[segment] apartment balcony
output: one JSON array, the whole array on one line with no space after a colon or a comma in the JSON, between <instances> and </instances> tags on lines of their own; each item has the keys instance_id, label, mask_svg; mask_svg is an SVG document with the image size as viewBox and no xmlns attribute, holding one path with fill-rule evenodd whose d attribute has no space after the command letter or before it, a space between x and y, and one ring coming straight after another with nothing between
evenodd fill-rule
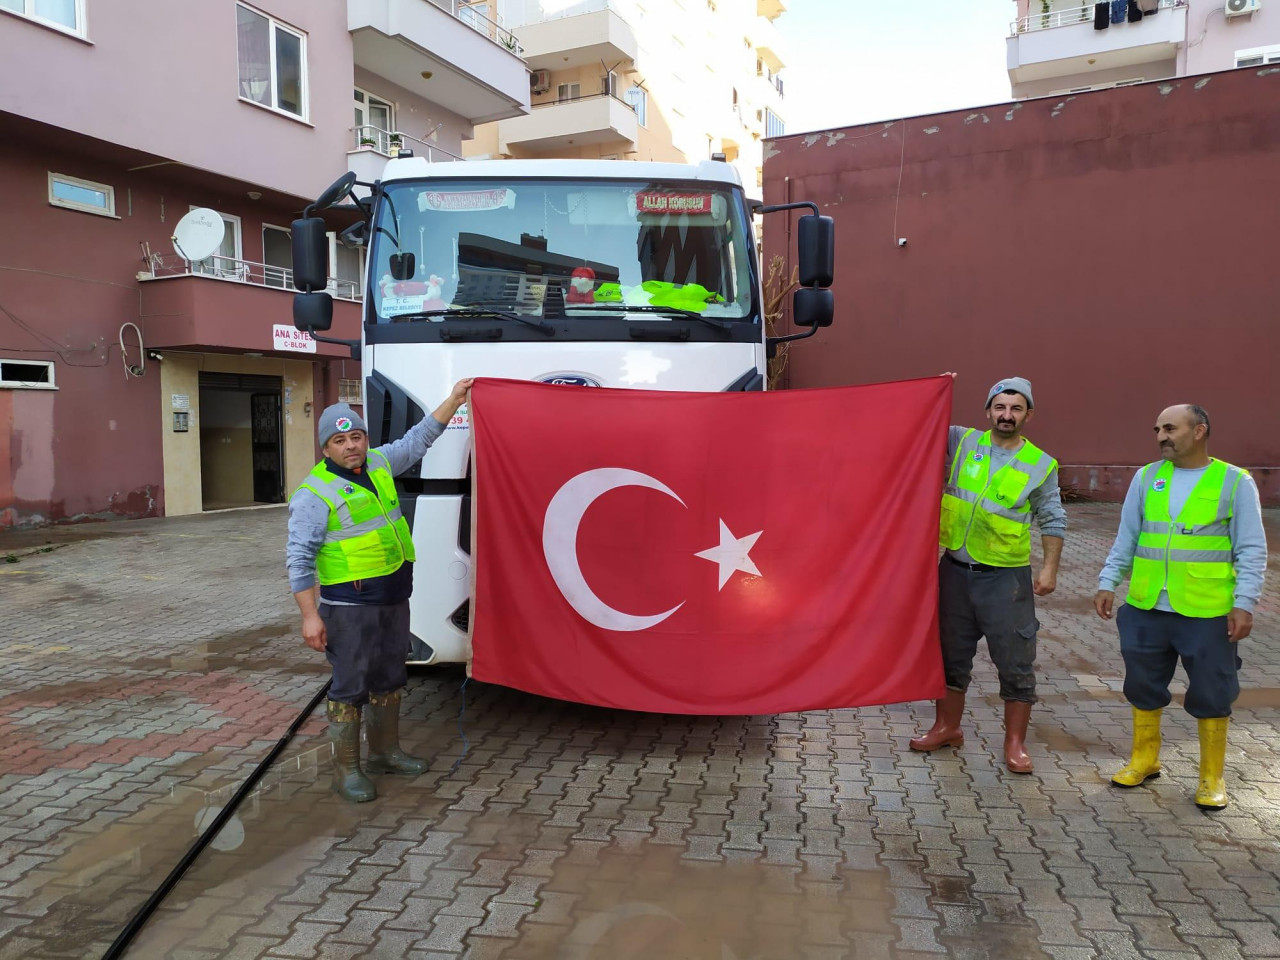
<instances>
[{"instance_id":1,"label":"apartment balcony","mask_svg":"<svg viewBox=\"0 0 1280 960\"><path fill-rule=\"evenodd\" d=\"M1174 60L1179 47L1187 38L1187 0L1160 0L1158 11L1134 23L1122 22L1097 31L1093 26L1094 4L1090 3L1077 7L1030 15L1011 24L1011 34L1007 39L1007 67L1010 79L1014 85L1052 78L1093 73L1118 68Z\"/></svg>"},{"instance_id":2,"label":"apartment balcony","mask_svg":"<svg viewBox=\"0 0 1280 960\"><path fill-rule=\"evenodd\" d=\"M500 121L498 127L499 151L509 153L509 147L515 146L534 151L546 151L587 144L623 141L633 148L638 138L638 122L636 114L629 104L610 95L603 94L536 105L528 116Z\"/></svg>"},{"instance_id":3,"label":"apartment balcony","mask_svg":"<svg viewBox=\"0 0 1280 960\"><path fill-rule=\"evenodd\" d=\"M787 8L785 0L757 0L757 14L770 20L775 19L783 13L785 13Z\"/></svg>"},{"instance_id":4,"label":"apartment balcony","mask_svg":"<svg viewBox=\"0 0 1280 960\"><path fill-rule=\"evenodd\" d=\"M431 142L418 139L400 131L391 131L370 125L354 127L351 147L348 151L348 170L356 173L359 181L370 182L381 179L386 162L404 150L430 162L446 162L457 161L463 158ZM357 188L357 195L362 197L368 194L367 188Z\"/></svg>"},{"instance_id":5,"label":"apartment balcony","mask_svg":"<svg viewBox=\"0 0 1280 960\"><path fill-rule=\"evenodd\" d=\"M474 124L523 115L529 108L528 72L516 37L480 12L490 7L458 0L347 0L348 28L352 36L355 64L455 113Z\"/></svg>"},{"instance_id":6,"label":"apartment balcony","mask_svg":"<svg viewBox=\"0 0 1280 960\"><path fill-rule=\"evenodd\" d=\"M274 348L273 325L292 325L292 272L287 268L216 255L195 263L173 254L152 254L147 269L138 273L142 311L146 319L145 337L148 347L159 349L191 348L270 353ZM355 281L330 279L328 290L334 297L334 321L328 337L355 339L360 337L361 289ZM350 356L346 348L316 342L316 354L334 356Z\"/></svg>"},{"instance_id":7,"label":"apartment balcony","mask_svg":"<svg viewBox=\"0 0 1280 960\"><path fill-rule=\"evenodd\" d=\"M589 4L580 4L568 10L576 10L578 6L599 7L568 15L562 13L554 19L529 23L513 28L524 52L524 57L530 69L564 70L603 61L612 65L619 61L634 62L639 47L633 27L620 15L620 9L616 3L596 0Z\"/></svg>"},{"instance_id":8,"label":"apartment balcony","mask_svg":"<svg viewBox=\"0 0 1280 960\"><path fill-rule=\"evenodd\" d=\"M757 16L751 23L748 33L748 38L756 49L758 57L764 61L772 71L776 72L784 67L788 59L780 33L773 21L764 16Z\"/></svg>"}]
</instances>

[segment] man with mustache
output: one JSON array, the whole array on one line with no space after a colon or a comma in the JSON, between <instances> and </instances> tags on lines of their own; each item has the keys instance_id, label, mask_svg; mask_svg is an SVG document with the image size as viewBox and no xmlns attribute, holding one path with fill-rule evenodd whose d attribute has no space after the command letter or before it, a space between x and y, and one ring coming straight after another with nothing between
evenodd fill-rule
<instances>
[{"instance_id":1,"label":"man with mustache","mask_svg":"<svg viewBox=\"0 0 1280 960\"><path fill-rule=\"evenodd\" d=\"M371 450L365 422L350 406L340 403L327 407L318 419L318 435L324 457L290 498L286 562L292 590L301 613L303 639L308 646L325 654L334 672L327 705L330 738L334 748L334 790L350 803L374 800L377 791L360 766L360 724L364 713L369 747L367 771L415 776L426 771L429 762L404 754L398 742L399 705L407 680L406 657L410 648L409 601L413 585L412 564L415 558L410 528L401 511L394 479L423 457L465 401L472 379L460 380L439 407L397 440Z\"/></svg>"},{"instance_id":2,"label":"man with mustache","mask_svg":"<svg viewBox=\"0 0 1280 960\"><path fill-rule=\"evenodd\" d=\"M1238 642L1251 634L1253 607L1261 595L1268 552L1256 486L1247 471L1208 456L1209 416L1201 406L1182 404L1165 409L1158 417L1155 433L1162 459L1140 469L1131 483L1122 510L1119 530L1100 577L1094 605L1100 618L1112 619L1116 588L1127 573L1130 581L1125 605L1115 612L1125 669L1124 695L1131 705L1134 727L1131 760L1111 780L1116 786L1130 788L1160 775L1161 712L1171 700L1169 685L1180 657L1189 681L1183 708L1198 720L1200 748L1199 785L1193 800L1203 810L1222 810L1227 804L1224 770L1227 731L1232 705L1238 695Z\"/></svg>"},{"instance_id":3,"label":"man with mustache","mask_svg":"<svg viewBox=\"0 0 1280 960\"><path fill-rule=\"evenodd\" d=\"M1030 774L1034 766L1024 747L1031 709L1036 700L1034 667L1038 624L1033 595L1046 596L1055 590L1067 519L1059 493L1056 461L1021 434L1033 413L1032 387L1027 379L1015 376L996 383L988 393L986 410L991 429L985 432L952 425L949 431L946 479L942 501L940 544L946 551L939 566L939 613L946 693L936 704L935 722L927 733L908 742L911 749L927 752L964 743L960 725L978 641L984 635L999 675L1005 725L1004 758L1009 771ZM1030 565L1030 524L1034 518L1040 529L1044 563L1034 579Z\"/></svg>"}]
</instances>

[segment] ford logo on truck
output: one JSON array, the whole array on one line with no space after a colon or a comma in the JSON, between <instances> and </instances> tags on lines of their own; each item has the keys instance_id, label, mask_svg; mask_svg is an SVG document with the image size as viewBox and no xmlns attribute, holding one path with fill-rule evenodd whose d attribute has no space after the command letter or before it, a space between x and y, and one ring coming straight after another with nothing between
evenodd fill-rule
<instances>
[{"instance_id":1,"label":"ford logo on truck","mask_svg":"<svg viewBox=\"0 0 1280 960\"><path fill-rule=\"evenodd\" d=\"M582 374L572 373L551 373L534 378L536 382L560 385L566 385L590 387L601 387L600 381Z\"/></svg>"}]
</instances>

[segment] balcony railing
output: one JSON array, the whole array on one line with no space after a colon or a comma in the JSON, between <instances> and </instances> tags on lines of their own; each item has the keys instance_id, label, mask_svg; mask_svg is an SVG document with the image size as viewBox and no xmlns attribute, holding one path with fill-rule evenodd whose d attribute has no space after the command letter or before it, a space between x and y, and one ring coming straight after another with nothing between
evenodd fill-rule
<instances>
[{"instance_id":1,"label":"balcony railing","mask_svg":"<svg viewBox=\"0 0 1280 960\"><path fill-rule=\"evenodd\" d=\"M424 158L431 162L442 162L460 160L464 158L434 144L411 136L400 131L389 131L373 125L361 125L353 129L353 149L369 149L389 158L402 149L412 150L415 156Z\"/></svg>"},{"instance_id":2,"label":"balcony railing","mask_svg":"<svg viewBox=\"0 0 1280 960\"><path fill-rule=\"evenodd\" d=\"M532 104L532 109L536 110L541 108L552 107L568 103L578 102L599 99L609 98L635 112L635 106L631 102L607 93L563 97Z\"/></svg>"},{"instance_id":3,"label":"balcony railing","mask_svg":"<svg viewBox=\"0 0 1280 960\"><path fill-rule=\"evenodd\" d=\"M1010 28L1010 36L1034 31L1093 22L1096 3L1091 2L1080 6L1032 14L1012 22ZM1187 6L1189 0L1158 0L1157 9L1173 9Z\"/></svg>"},{"instance_id":4,"label":"balcony railing","mask_svg":"<svg viewBox=\"0 0 1280 960\"><path fill-rule=\"evenodd\" d=\"M523 51L516 36L503 26L489 17L483 10L487 10L489 5L484 1L474 3L463 0L429 0L432 4L447 12L517 56L523 56Z\"/></svg>"},{"instance_id":5,"label":"balcony railing","mask_svg":"<svg viewBox=\"0 0 1280 960\"><path fill-rule=\"evenodd\" d=\"M514 27L611 10L633 26L640 18L639 11L631 0L577 0L559 5L553 10L544 10L543 0L505 0L503 7L503 21Z\"/></svg>"},{"instance_id":6,"label":"balcony railing","mask_svg":"<svg viewBox=\"0 0 1280 960\"><path fill-rule=\"evenodd\" d=\"M293 291L293 276L290 268L216 255L200 261L190 261L175 254L152 254L145 258L149 269L138 277L145 280L175 277L196 276ZM362 292L359 281L328 278L326 290L337 299L360 301Z\"/></svg>"}]
</instances>

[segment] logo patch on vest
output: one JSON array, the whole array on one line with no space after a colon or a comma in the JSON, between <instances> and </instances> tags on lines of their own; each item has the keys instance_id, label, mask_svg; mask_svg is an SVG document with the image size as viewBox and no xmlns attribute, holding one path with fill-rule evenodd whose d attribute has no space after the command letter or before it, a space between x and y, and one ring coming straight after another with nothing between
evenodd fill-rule
<instances>
[{"instance_id":1,"label":"logo patch on vest","mask_svg":"<svg viewBox=\"0 0 1280 960\"><path fill-rule=\"evenodd\" d=\"M344 416L338 418L335 423L336 429L340 432L344 432L350 430L352 426L352 420L349 418Z\"/></svg>"},{"instance_id":2,"label":"logo patch on vest","mask_svg":"<svg viewBox=\"0 0 1280 960\"><path fill-rule=\"evenodd\" d=\"M353 494L354 490L353 486L349 485L343 486L343 492L348 495Z\"/></svg>"},{"instance_id":3,"label":"logo patch on vest","mask_svg":"<svg viewBox=\"0 0 1280 960\"><path fill-rule=\"evenodd\" d=\"M1168 481L1164 478L1157 478L1152 485L1152 491L1159 492L1165 490Z\"/></svg>"},{"instance_id":4,"label":"logo patch on vest","mask_svg":"<svg viewBox=\"0 0 1280 960\"><path fill-rule=\"evenodd\" d=\"M984 459L984 455L979 452L974 452L972 456L975 462L979 462Z\"/></svg>"}]
</instances>

